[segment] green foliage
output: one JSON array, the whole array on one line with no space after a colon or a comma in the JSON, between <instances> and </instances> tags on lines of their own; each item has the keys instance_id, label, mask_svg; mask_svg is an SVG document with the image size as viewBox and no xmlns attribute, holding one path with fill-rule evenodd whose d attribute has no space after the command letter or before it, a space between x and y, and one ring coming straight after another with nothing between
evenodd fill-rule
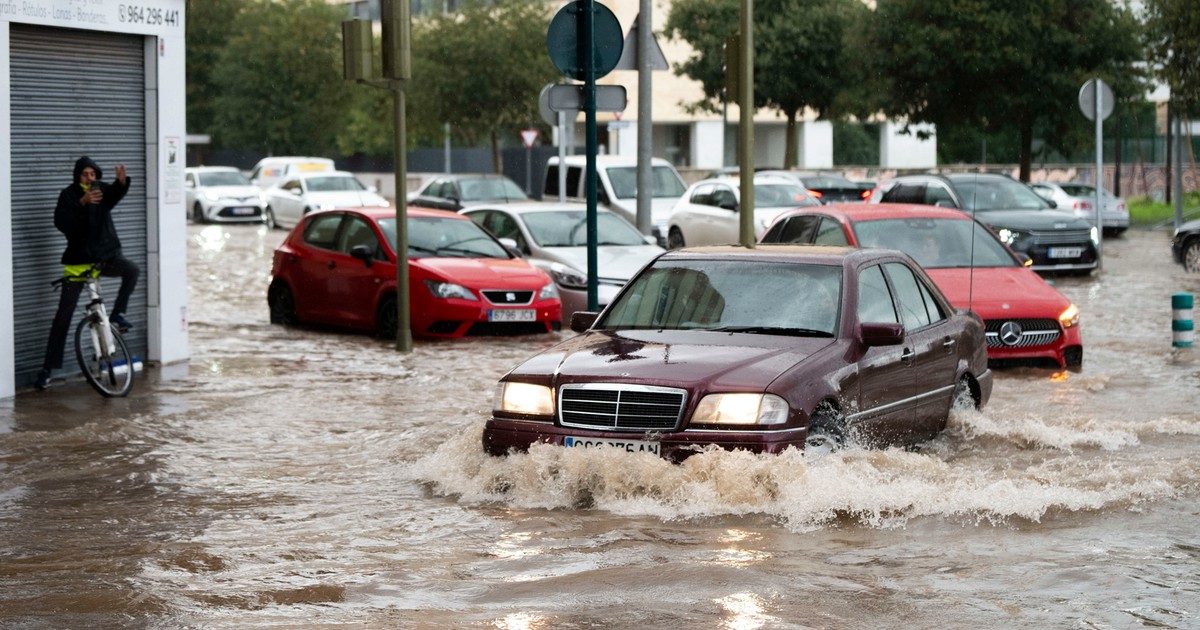
<instances>
[{"instance_id":1,"label":"green foliage","mask_svg":"<svg viewBox=\"0 0 1200 630\"><path fill-rule=\"evenodd\" d=\"M844 122L835 122L833 132L833 164L838 165L878 165L880 161L879 132L879 125Z\"/></svg>"},{"instance_id":2,"label":"green foliage","mask_svg":"<svg viewBox=\"0 0 1200 630\"><path fill-rule=\"evenodd\" d=\"M1194 114L1200 111L1200 11L1195 0L1147 0L1144 5L1146 20L1148 45L1158 68L1157 74L1171 87L1173 99L1184 109Z\"/></svg>"},{"instance_id":3,"label":"green foliage","mask_svg":"<svg viewBox=\"0 0 1200 630\"><path fill-rule=\"evenodd\" d=\"M242 0L186 0L186 76L187 118L188 132L209 133L213 130L215 97L219 91L219 85L212 80L212 71L218 64L220 52L224 47L230 31L229 27L243 4Z\"/></svg>"},{"instance_id":4,"label":"green foliage","mask_svg":"<svg viewBox=\"0 0 1200 630\"><path fill-rule=\"evenodd\" d=\"M277 154L327 154L335 148L337 131L344 121L350 94L341 77L340 21L345 17L345 8L328 4L321 0L249 0L228 26L229 36L212 71L212 82L221 88L214 101L214 140L222 145Z\"/></svg>"},{"instance_id":5,"label":"green foliage","mask_svg":"<svg viewBox=\"0 0 1200 630\"><path fill-rule=\"evenodd\" d=\"M1153 225L1171 221L1174 216L1174 204L1162 202L1153 201L1145 197L1137 197L1128 200L1127 204L1131 223L1135 225ZM1200 210L1200 192L1195 191L1184 194L1183 205L1185 216L1193 216L1188 213L1193 213Z\"/></svg>"}]
</instances>

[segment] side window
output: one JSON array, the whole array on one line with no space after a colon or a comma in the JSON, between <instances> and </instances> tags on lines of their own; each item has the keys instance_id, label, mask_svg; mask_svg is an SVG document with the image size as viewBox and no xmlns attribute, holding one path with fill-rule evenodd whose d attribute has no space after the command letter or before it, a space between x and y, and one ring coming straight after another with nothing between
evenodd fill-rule
<instances>
[{"instance_id":1,"label":"side window","mask_svg":"<svg viewBox=\"0 0 1200 630\"><path fill-rule=\"evenodd\" d=\"M186 187L195 187L196 182L195 181L195 176L189 172L185 177L186 179Z\"/></svg>"},{"instance_id":2,"label":"side window","mask_svg":"<svg viewBox=\"0 0 1200 630\"><path fill-rule=\"evenodd\" d=\"M487 211L480 211L476 212L472 212L465 215L473 222L486 230L490 231L489 223L491 212Z\"/></svg>"},{"instance_id":3,"label":"side window","mask_svg":"<svg viewBox=\"0 0 1200 630\"><path fill-rule=\"evenodd\" d=\"M846 237L841 224L836 220L826 217L822 217L813 243L819 245L844 246L849 244Z\"/></svg>"},{"instance_id":4,"label":"side window","mask_svg":"<svg viewBox=\"0 0 1200 630\"><path fill-rule=\"evenodd\" d=\"M717 186L713 192L711 205L728 209L732 209L736 207L737 201L735 196L732 190L724 186Z\"/></svg>"},{"instance_id":5,"label":"side window","mask_svg":"<svg viewBox=\"0 0 1200 630\"><path fill-rule=\"evenodd\" d=\"M893 203L923 204L925 196L925 184L911 184L901 183L894 186L883 194L881 200L882 202Z\"/></svg>"},{"instance_id":6,"label":"side window","mask_svg":"<svg viewBox=\"0 0 1200 630\"><path fill-rule=\"evenodd\" d=\"M582 177L582 169L579 167L568 166L566 181L567 197L583 197L582 192L580 189L580 184Z\"/></svg>"},{"instance_id":7,"label":"side window","mask_svg":"<svg viewBox=\"0 0 1200 630\"><path fill-rule=\"evenodd\" d=\"M887 263L885 266L889 277L896 292L897 302L901 312L902 322L907 330L914 330L929 325L930 320L922 293L917 280L913 273L906 265L899 263Z\"/></svg>"},{"instance_id":8,"label":"side window","mask_svg":"<svg viewBox=\"0 0 1200 630\"><path fill-rule=\"evenodd\" d=\"M300 184L298 180L290 180L280 185L280 188L287 190L300 187Z\"/></svg>"},{"instance_id":9,"label":"side window","mask_svg":"<svg viewBox=\"0 0 1200 630\"><path fill-rule=\"evenodd\" d=\"M926 284L918 279L918 281L929 317L931 323L936 323L946 318L946 315L939 304L933 296Z\"/></svg>"},{"instance_id":10,"label":"side window","mask_svg":"<svg viewBox=\"0 0 1200 630\"><path fill-rule=\"evenodd\" d=\"M893 303L891 293L885 280L880 266L876 265L862 271L859 280L859 292L858 315L860 323L899 323Z\"/></svg>"},{"instance_id":11,"label":"side window","mask_svg":"<svg viewBox=\"0 0 1200 630\"><path fill-rule=\"evenodd\" d=\"M924 203L928 205L940 205L944 207L953 208L957 207L949 190L944 186L940 184L930 184L926 190Z\"/></svg>"},{"instance_id":12,"label":"side window","mask_svg":"<svg viewBox=\"0 0 1200 630\"><path fill-rule=\"evenodd\" d=\"M340 213L319 215L308 223L305 229L303 238L306 243L314 247L331 250L335 249L335 240L340 223L344 215Z\"/></svg>"},{"instance_id":13,"label":"side window","mask_svg":"<svg viewBox=\"0 0 1200 630\"><path fill-rule=\"evenodd\" d=\"M510 238L516 241L518 248L524 251L528 251L528 247L515 218L503 212L494 212L494 227L493 234L498 238Z\"/></svg>"},{"instance_id":14,"label":"side window","mask_svg":"<svg viewBox=\"0 0 1200 630\"><path fill-rule=\"evenodd\" d=\"M796 216L786 220L781 226L778 235L780 239L775 242L802 244L811 244L819 218L812 216Z\"/></svg>"},{"instance_id":15,"label":"side window","mask_svg":"<svg viewBox=\"0 0 1200 630\"><path fill-rule=\"evenodd\" d=\"M559 179L558 177L559 165L549 165L546 171L543 190L545 196L557 196L559 193Z\"/></svg>"},{"instance_id":16,"label":"side window","mask_svg":"<svg viewBox=\"0 0 1200 630\"><path fill-rule=\"evenodd\" d=\"M359 245L366 245L374 254L375 258L381 258L382 254L376 235L370 225L362 219L357 217L348 217L337 239L336 250L344 253L349 254L352 248Z\"/></svg>"},{"instance_id":17,"label":"side window","mask_svg":"<svg viewBox=\"0 0 1200 630\"><path fill-rule=\"evenodd\" d=\"M711 194L713 190L713 186L709 185L704 185L696 188L689 200L690 203L698 205L712 205Z\"/></svg>"}]
</instances>

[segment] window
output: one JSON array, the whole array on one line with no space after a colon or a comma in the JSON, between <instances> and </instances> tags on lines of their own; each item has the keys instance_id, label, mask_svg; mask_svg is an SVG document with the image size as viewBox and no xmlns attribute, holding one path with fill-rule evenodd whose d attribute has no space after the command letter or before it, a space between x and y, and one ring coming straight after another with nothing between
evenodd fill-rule
<instances>
[{"instance_id":1,"label":"window","mask_svg":"<svg viewBox=\"0 0 1200 630\"><path fill-rule=\"evenodd\" d=\"M925 184L913 184L899 183L883 193L881 201L889 203L900 203L923 204L925 196Z\"/></svg>"},{"instance_id":2,"label":"window","mask_svg":"<svg viewBox=\"0 0 1200 630\"><path fill-rule=\"evenodd\" d=\"M311 246L330 250L334 249L338 228L344 215L340 213L319 215L308 223L304 233L304 241Z\"/></svg>"},{"instance_id":3,"label":"window","mask_svg":"<svg viewBox=\"0 0 1200 630\"><path fill-rule=\"evenodd\" d=\"M849 245L846 237L841 224L837 221L827 217L823 217L814 240L814 244L820 245L841 246Z\"/></svg>"},{"instance_id":4,"label":"window","mask_svg":"<svg viewBox=\"0 0 1200 630\"><path fill-rule=\"evenodd\" d=\"M938 184L932 184L927 187L924 202L929 205L940 205L944 207L955 208L957 207L950 192L945 186Z\"/></svg>"},{"instance_id":5,"label":"window","mask_svg":"<svg viewBox=\"0 0 1200 630\"><path fill-rule=\"evenodd\" d=\"M713 192L710 206L711 205L731 210L737 208L737 198L730 188L723 186L717 186Z\"/></svg>"},{"instance_id":6,"label":"window","mask_svg":"<svg viewBox=\"0 0 1200 630\"><path fill-rule=\"evenodd\" d=\"M583 168L568 166L566 181L566 197L580 197L580 182L582 178L582 174Z\"/></svg>"},{"instance_id":7,"label":"window","mask_svg":"<svg viewBox=\"0 0 1200 630\"><path fill-rule=\"evenodd\" d=\"M925 283L918 278L918 283L920 287L928 315L931 323L936 323L946 318L940 306Z\"/></svg>"},{"instance_id":8,"label":"window","mask_svg":"<svg viewBox=\"0 0 1200 630\"><path fill-rule=\"evenodd\" d=\"M299 184L298 180L291 180L279 186L280 188L286 190L290 190L294 188L300 188L300 184Z\"/></svg>"},{"instance_id":9,"label":"window","mask_svg":"<svg viewBox=\"0 0 1200 630\"><path fill-rule=\"evenodd\" d=\"M690 203L700 205L712 205L711 195L714 187L711 185L703 185L696 188L690 198Z\"/></svg>"},{"instance_id":10,"label":"window","mask_svg":"<svg viewBox=\"0 0 1200 630\"><path fill-rule=\"evenodd\" d=\"M899 263L889 263L885 265L889 277L896 292L897 302L900 308L902 322L907 330L915 330L930 324L930 320L918 282L913 273L906 265Z\"/></svg>"},{"instance_id":11,"label":"window","mask_svg":"<svg viewBox=\"0 0 1200 630\"><path fill-rule=\"evenodd\" d=\"M880 266L876 265L866 269L860 274L858 314L860 323L899 323L892 300L891 293L886 283Z\"/></svg>"},{"instance_id":12,"label":"window","mask_svg":"<svg viewBox=\"0 0 1200 630\"><path fill-rule=\"evenodd\" d=\"M549 165L546 171L543 190L546 197L559 195L558 165Z\"/></svg>"},{"instance_id":13,"label":"window","mask_svg":"<svg viewBox=\"0 0 1200 630\"><path fill-rule=\"evenodd\" d=\"M186 187L195 187L195 178L193 174L189 173L185 175L186 181Z\"/></svg>"},{"instance_id":14,"label":"window","mask_svg":"<svg viewBox=\"0 0 1200 630\"><path fill-rule=\"evenodd\" d=\"M772 230L775 238L769 239L764 236L764 242L792 243L797 244L811 244L818 221L818 217L810 216L796 216L788 219Z\"/></svg>"},{"instance_id":15,"label":"window","mask_svg":"<svg viewBox=\"0 0 1200 630\"><path fill-rule=\"evenodd\" d=\"M378 240L373 230L367 222L357 217L348 217L337 241L336 251L349 254L354 247L360 245L366 245L373 253L375 258L382 259L382 252L379 246Z\"/></svg>"}]
</instances>

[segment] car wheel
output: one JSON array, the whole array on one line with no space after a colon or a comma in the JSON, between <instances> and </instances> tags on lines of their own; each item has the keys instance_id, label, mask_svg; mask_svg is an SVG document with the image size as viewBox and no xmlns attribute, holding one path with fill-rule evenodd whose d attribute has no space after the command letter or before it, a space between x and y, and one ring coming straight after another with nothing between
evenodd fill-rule
<instances>
[{"instance_id":1,"label":"car wheel","mask_svg":"<svg viewBox=\"0 0 1200 630\"><path fill-rule=\"evenodd\" d=\"M805 442L805 452L820 453L827 453L840 449L845 445L846 437L845 417L829 403L821 403L813 412Z\"/></svg>"},{"instance_id":2,"label":"car wheel","mask_svg":"<svg viewBox=\"0 0 1200 630\"><path fill-rule=\"evenodd\" d=\"M1110 237L1120 237L1126 230L1126 228L1105 228L1104 235Z\"/></svg>"},{"instance_id":3,"label":"car wheel","mask_svg":"<svg viewBox=\"0 0 1200 630\"><path fill-rule=\"evenodd\" d=\"M685 247L685 242L682 233L678 228L672 227L669 231L667 242L667 248L673 250Z\"/></svg>"},{"instance_id":4,"label":"car wheel","mask_svg":"<svg viewBox=\"0 0 1200 630\"><path fill-rule=\"evenodd\" d=\"M952 409L957 410L978 409L978 400L969 378L964 375L958 381L955 387L954 395L952 401Z\"/></svg>"},{"instance_id":5,"label":"car wheel","mask_svg":"<svg viewBox=\"0 0 1200 630\"><path fill-rule=\"evenodd\" d=\"M264 223L269 231L278 228L273 210L269 205L264 210Z\"/></svg>"},{"instance_id":6,"label":"car wheel","mask_svg":"<svg viewBox=\"0 0 1200 630\"><path fill-rule=\"evenodd\" d=\"M268 297L271 324L294 325L299 321L296 316L294 296L289 286L280 281L273 284L269 290Z\"/></svg>"},{"instance_id":7,"label":"car wheel","mask_svg":"<svg viewBox=\"0 0 1200 630\"><path fill-rule=\"evenodd\" d=\"M197 224L202 224L206 222L204 213L201 206L198 202L194 204L192 215L193 222Z\"/></svg>"},{"instance_id":8,"label":"car wheel","mask_svg":"<svg viewBox=\"0 0 1200 630\"><path fill-rule=\"evenodd\" d=\"M1065 367L1069 370L1075 372L1081 371L1083 362L1083 350L1081 346L1073 346L1065 349L1063 353Z\"/></svg>"},{"instance_id":9,"label":"car wheel","mask_svg":"<svg viewBox=\"0 0 1200 630\"><path fill-rule=\"evenodd\" d=\"M1190 272L1200 272L1200 237L1193 237L1184 245L1183 254L1183 261L1185 269Z\"/></svg>"},{"instance_id":10,"label":"car wheel","mask_svg":"<svg viewBox=\"0 0 1200 630\"><path fill-rule=\"evenodd\" d=\"M375 333L378 338L383 339L395 339L397 334L398 320L397 300L394 295L384 299L377 309L375 328Z\"/></svg>"}]
</instances>

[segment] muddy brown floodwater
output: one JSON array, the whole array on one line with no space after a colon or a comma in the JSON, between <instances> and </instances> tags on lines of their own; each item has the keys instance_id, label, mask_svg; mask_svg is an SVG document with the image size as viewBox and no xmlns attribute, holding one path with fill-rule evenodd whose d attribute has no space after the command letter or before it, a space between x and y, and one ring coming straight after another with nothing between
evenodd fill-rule
<instances>
[{"instance_id":1,"label":"muddy brown floodwater","mask_svg":"<svg viewBox=\"0 0 1200 630\"><path fill-rule=\"evenodd\" d=\"M1200 351L1171 351L1169 294L1182 289L1200 294L1200 276L1187 276L1171 261L1165 233L1134 231L1107 242L1103 277L1056 281L1083 312L1086 368L1079 375L1026 367L999 371L991 404L982 412L956 415L944 436L915 450L847 451L819 457L710 452L675 466L645 455L535 448L530 454L495 460L482 454L480 436L496 379L518 361L558 341L562 335L420 343L408 357L365 335L269 325L264 297L272 251L284 234L253 227L192 226L189 233L191 364L149 373L128 400L103 401L80 381L0 402L0 627L287 627L320 625L531 628L612 627L879 627L883 626L1200 627Z\"/></svg>"}]
</instances>

